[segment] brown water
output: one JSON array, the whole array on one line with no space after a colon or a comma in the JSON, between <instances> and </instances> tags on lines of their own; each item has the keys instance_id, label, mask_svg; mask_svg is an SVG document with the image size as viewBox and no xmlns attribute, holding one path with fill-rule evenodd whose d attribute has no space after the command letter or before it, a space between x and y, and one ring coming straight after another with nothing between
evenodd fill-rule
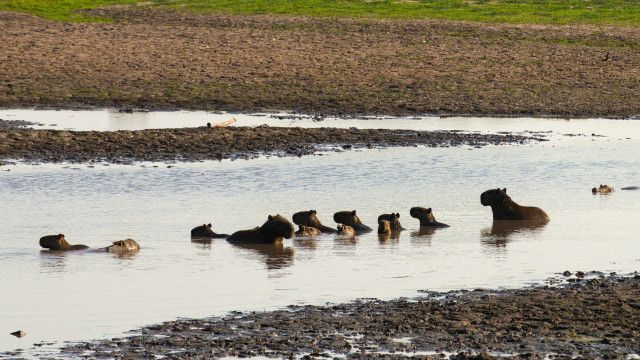
<instances>
[{"instance_id":1,"label":"brown water","mask_svg":"<svg viewBox=\"0 0 640 360\"><path fill-rule=\"evenodd\" d=\"M511 288L536 283L565 270L635 271L640 269L640 191L617 191L609 196L592 196L590 188L603 182L618 187L640 184L640 122L607 120L541 120L528 128L549 132L550 141L523 146L491 146L480 149L458 148L402 148L325 154L321 156L177 164L171 169L162 164L138 166L20 165L0 170L0 197L4 206L0 216L0 337L0 350L30 347L34 342L76 340L111 337L140 326L181 317L201 317L236 310L266 310L288 305L347 301L362 297L392 298L417 295L419 290L443 290L467 288ZM188 231L198 224L213 222L215 231L228 233L262 224L268 214L292 215L295 211L315 209L325 224L333 226L332 215L335 211L357 209L364 223L374 228L379 213L400 212L402 225L407 228L397 240L380 241L376 233L359 236L352 241L325 235L311 241L286 240L282 247L241 248L217 239L210 244L191 243ZM551 217L551 223L540 228L492 229L491 211L478 203L481 191L504 186L517 203L543 207ZM58 254L40 251L38 237L63 232L70 242L99 247L130 236L143 246L139 254L129 258L90 252ZM522 131L526 125L522 119L431 119L423 121L403 119L419 128L446 122L448 127L471 131ZM437 219L452 226L432 233L419 232L417 221L408 215L411 206L433 207ZM7 334L21 328L29 334L20 340ZM394 127L395 122L381 119L377 127ZM567 132L586 136L564 136Z\"/></svg>"}]
</instances>

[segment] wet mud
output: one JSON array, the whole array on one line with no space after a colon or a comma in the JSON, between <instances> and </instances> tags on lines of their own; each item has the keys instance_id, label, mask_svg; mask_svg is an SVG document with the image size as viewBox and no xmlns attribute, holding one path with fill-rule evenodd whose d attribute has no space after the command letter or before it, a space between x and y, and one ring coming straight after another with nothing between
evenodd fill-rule
<instances>
[{"instance_id":1,"label":"wet mud","mask_svg":"<svg viewBox=\"0 0 640 360\"><path fill-rule=\"evenodd\" d=\"M91 14L113 20L106 23L64 23L0 11L0 107L106 107L152 109L192 109L252 112L267 110L289 110L311 114L352 115L356 114L407 115L411 114L544 115L575 117L628 117L640 114L640 56L640 30L636 28L571 26L481 24L432 20L317 19L301 17L211 15L153 9L142 6L95 9Z\"/></svg>"},{"instance_id":2,"label":"wet mud","mask_svg":"<svg viewBox=\"0 0 640 360\"><path fill-rule=\"evenodd\" d=\"M640 353L640 331L637 326L640 320L640 277L637 273L628 277L580 272L573 274L567 271L561 276L563 285L499 291L490 290L456 291L445 293L427 292L423 298L385 301L367 299L345 304L325 306L290 306L283 310L267 312L233 313L226 316L201 319L182 319L142 328L129 337L66 345L62 353L68 356L84 358L153 358L156 354L172 358L202 359L211 357L234 356L240 357L261 356L287 358L306 356L310 358L331 358L337 355L364 359L373 358L400 359L415 355L419 358L439 359L453 352L452 359L490 359L508 355L512 358L530 359L609 358L624 358L628 354Z\"/></svg>"},{"instance_id":3,"label":"wet mud","mask_svg":"<svg viewBox=\"0 0 640 360\"><path fill-rule=\"evenodd\" d=\"M455 131L423 131L376 129L302 128L260 127L192 128L104 132L92 131L82 132L72 131L17 129L0 131L0 159L30 162L95 162L128 163L134 161L164 161L175 160L184 161L238 159L249 159L264 155L285 156L296 156L311 155L323 150L346 151L362 148L379 148L395 146L411 146L446 147L466 145L476 147L488 145L517 144L543 140L542 138L511 134L494 134L462 133Z\"/></svg>"}]
</instances>

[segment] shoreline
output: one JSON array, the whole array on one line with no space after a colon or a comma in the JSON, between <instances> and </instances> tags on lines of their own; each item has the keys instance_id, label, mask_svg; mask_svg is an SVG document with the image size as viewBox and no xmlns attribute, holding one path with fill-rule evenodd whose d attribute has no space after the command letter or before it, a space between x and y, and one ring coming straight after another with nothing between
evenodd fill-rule
<instances>
[{"instance_id":1,"label":"shoreline","mask_svg":"<svg viewBox=\"0 0 640 360\"><path fill-rule=\"evenodd\" d=\"M196 319L181 319L135 329L130 336L65 344L61 349L61 356L79 357L140 358L163 354L170 358L198 358L232 356L244 357L257 356L288 358L305 355L309 358L331 358L338 355L359 359L401 359L410 358L441 359L451 353L451 359L540 358L554 353L557 360L574 357L592 358L621 358L627 355L640 353L637 324L640 320L640 276L637 272L624 276L595 272L566 274L548 279L548 284L562 284L553 286L543 285L509 290L458 290L441 293L425 291L423 296L390 300L364 299L342 304L291 306L281 310L239 313ZM21 351L4 353L19 358Z\"/></svg>"},{"instance_id":2,"label":"shoreline","mask_svg":"<svg viewBox=\"0 0 640 360\"><path fill-rule=\"evenodd\" d=\"M250 159L265 155L286 156L297 156L312 155L324 150L343 151L367 148L378 148L408 146L445 147L471 146L480 147L488 145L523 144L535 141L547 141L541 137L512 134L495 134L463 133L456 131L423 131L405 130L278 127L260 126L256 127L242 127L162 129L127 131L80 131L17 129L0 130L0 160L6 164L16 160L34 163L83 163L92 162L129 163L136 161L187 161L237 159Z\"/></svg>"}]
</instances>

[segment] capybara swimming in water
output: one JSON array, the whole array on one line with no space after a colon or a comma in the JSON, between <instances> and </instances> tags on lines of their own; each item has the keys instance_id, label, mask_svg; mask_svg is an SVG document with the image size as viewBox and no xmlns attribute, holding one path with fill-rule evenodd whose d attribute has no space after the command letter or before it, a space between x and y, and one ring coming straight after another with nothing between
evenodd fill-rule
<instances>
[{"instance_id":1,"label":"capybara swimming in water","mask_svg":"<svg viewBox=\"0 0 640 360\"><path fill-rule=\"evenodd\" d=\"M111 245L105 248L107 252L119 254L131 253L139 251L140 247L136 241L132 239L126 239L124 240L116 241Z\"/></svg>"},{"instance_id":2,"label":"capybara swimming in water","mask_svg":"<svg viewBox=\"0 0 640 360\"><path fill-rule=\"evenodd\" d=\"M384 220L389 221L391 229L391 230L396 231L404 230L399 221L400 215L399 213L392 213L388 214L383 214L378 217L378 223L379 223Z\"/></svg>"},{"instance_id":3,"label":"capybara swimming in water","mask_svg":"<svg viewBox=\"0 0 640 360\"><path fill-rule=\"evenodd\" d=\"M410 209L410 215L414 218L418 219L420 223L420 227L449 227L449 225L437 221L434 216L431 208L414 207Z\"/></svg>"},{"instance_id":4,"label":"capybara swimming in water","mask_svg":"<svg viewBox=\"0 0 640 360\"><path fill-rule=\"evenodd\" d=\"M391 223L387 220L381 220L380 222L379 220L378 233L379 234L384 234L391 233L392 229L391 228Z\"/></svg>"},{"instance_id":5,"label":"capybara swimming in water","mask_svg":"<svg viewBox=\"0 0 640 360\"><path fill-rule=\"evenodd\" d=\"M57 235L51 235L45 236L40 238L39 243L41 247L52 250L62 251L66 251L81 250L88 249L88 246L79 244L77 245L72 245L67 242L63 234L59 234Z\"/></svg>"},{"instance_id":6,"label":"capybara swimming in water","mask_svg":"<svg viewBox=\"0 0 640 360\"><path fill-rule=\"evenodd\" d=\"M219 234L215 233L212 229L212 225L210 222L209 224L205 224L196 227L191 230L191 237L202 238L226 238L230 236L227 234Z\"/></svg>"},{"instance_id":7,"label":"capybara swimming in water","mask_svg":"<svg viewBox=\"0 0 640 360\"><path fill-rule=\"evenodd\" d=\"M355 236L356 234L356 232L354 228L350 226L342 224L338 224L337 227L337 233L338 235L351 236Z\"/></svg>"},{"instance_id":8,"label":"capybara swimming in water","mask_svg":"<svg viewBox=\"0 0 640 360\"><path fill-rule=\"evenodd\" d=\"M323 225L318 218L316 210L310 210L308 211L303 211L295 213L292 217L293 222L298 225L304 225L308 227L314 227L322 232L329 233L334 233L337 231L330 227Z\"/></svg>"},{"instance_id":9,"label":"capybara swimming in water","mask_svg":"<svg viewBox=\"0 0 640 360\"><path fill-rule=\"evenodd\" d=\"M514 202L506 193L507 188L488 190L481 194L481 204L484 206L491 206L493 214L493 220L516 220L539 221L544 222L549 221L548 215L541 209L537 207L521 206Z\"/></svg>"},{"instance_id":10,"label":"capybara swimming in water","mask_svg":"<svg viewBox=\"0 0 640 360\"><path fill-rule=\"evenodd\" d=\"M614 191L613 187L611 187L607 185L602 185L602 184L598 186L600 187L595 188L597 187L592 188L592 194L596 195L597 194L608 194Z\"/></svg>"},{"instance_id":11,"label":"capybara swimming in water","mask_svg":"<svg viewBox=\"0 0 640 360\"><path fill-rule=\"evenodd\" d=\"M313 237L317 236L321 234L321 231L315 227L307 226L300 224L299 226L299 230L295 232L295 236L300 237Z\"/></svg>"},{"instance_id":12,"label":"capybara swimming in water","mask_svg":"<svg viewBox=\"0 0 640 360\"><path fill-rule=\"evenodd\" d=\"M360 220L356 214L356 210L351 211L343 211L337 212L333 215L335 223L347 225L351 227L358 233L362 233L371 232L372 230L371 228L363 224Z\"/></svg>"},{"instance_id":13,"label":"capybara swimming in water","mask_svg":"<svg viewBox=\"0 0 640 360\"><path fill-rule=\"evenodd\" d=\"M227 239L227 241L237 243L272 243L280 241L284 238L288 239L294 236L294 227L288 220L280 215L269 215L267 221L262 226L251 229L238 231L230 235Z\"/></svg>"}]
</instances>

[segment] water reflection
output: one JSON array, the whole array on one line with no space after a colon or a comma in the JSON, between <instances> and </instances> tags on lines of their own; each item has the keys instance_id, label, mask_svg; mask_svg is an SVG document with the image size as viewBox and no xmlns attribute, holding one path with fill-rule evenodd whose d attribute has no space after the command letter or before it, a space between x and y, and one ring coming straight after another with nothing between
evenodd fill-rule
<instances>
[{"instance_id":1,"label":"water reflection","mask_svg":"<svg viewBox=\"0 0 640 360\"><path fill-rule=\"evenodd\" d=\"M308 250L316 250L317 246L317 241L314 239L309 239L301 238L299 239L294 239L293 244L294 242L294 246Z\"/></svg>"},{"instance_id":2,"label":"water reflection","mask_svg":"<svg viewBox=\"0 0 640 360\"><path fill-rule=\"evenodd\" d=\"M515 221L494 221L490 228L481 229L481 242L485 245L501 248L506 247L507 243L511 241L516 235L527 233L531 233L531 234L540 232L547 224L547 222Z\"/></svg>"},{"instance_id":3,"label":"water reflection","mask_svg":"<svg viewBox=\"0 0 640 360\"><path fill-rule=\"evenodd\" d=\"M294 249L290 247L285 247L282 242L277 242L272 244L253 244L231 243L232 245L252 252L256 254L260 254L262 258L265 262L268 270L279 269L291 266L293 262Z\"/></svg>"},{"instance_id":4,"label":"water reflection","mask_svg":"<svg viewBox=\"0 0 640 360\"><path fill-rule=\"evenodd\" d=\"M399 231L392 231L388 233L386 233L378 234L378 237L380 244L398 243L399 239Z\"/></svg>"},{"instance_id":5,"label":"water reflection","mask_svg":"<svg viewBox=\"0 0 640 360\"><path fill-rule=\"evenodd\" d=\"M66 265L66 251L44 250L40 250L40 264L41 268L47 272L64 272Z\"/></svg>"}]
</instances>

